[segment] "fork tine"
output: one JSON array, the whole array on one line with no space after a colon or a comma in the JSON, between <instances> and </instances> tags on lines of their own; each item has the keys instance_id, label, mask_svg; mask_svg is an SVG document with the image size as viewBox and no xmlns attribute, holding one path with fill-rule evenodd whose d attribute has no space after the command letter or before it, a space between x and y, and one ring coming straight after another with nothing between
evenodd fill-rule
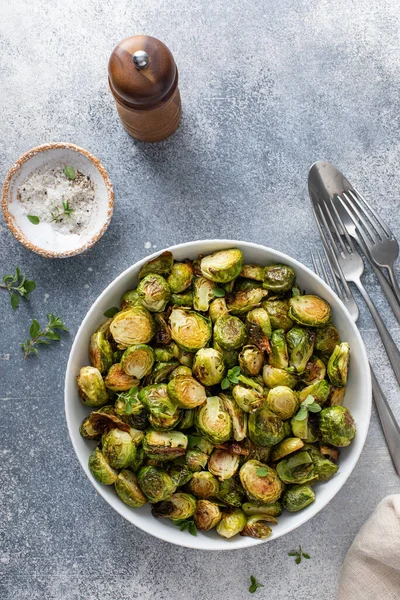
<instances>
[{"instance_id":1,"label":"fork tine","mask_svg":"<svg viewBox=\"0 0 400 600\"><path fill-rule=\"evenodd\" d=\"M325 203L322 208L321 204L318 206L321 217L323 223L329 238L331 244L335 251L336 254L337 250L337 243L334 239L332 233L331 228L328 224L327 219L327 216L336 234L337 239L341 247L344 254L348 254L348 251L343 242L342 238L336 225L331 215L327 209Z\"/></svg>"},{"instance_id":2,"label":"fork tine","mask_svg":"<svg viewBox=\"0 0 400 600\"><path fill-rule=\"evenodd\" d=\"M342 300L344 297L348 298L347 294L343 292L340 286L338 277L336 275L333 267L332 266L332 261L329 256L324 245L323 248L324 252L331 276L334 283L334 287L337 294ZM319 261L320 260L324 274L325 281L330 285L330 279L327 271L322 257L318 250Z\"/></svg>"},{"instance_id":3,"label":"fork tine","mask_svg":"<svg viewBox=\"0 0 400 600\"><path fill-rule=\"evenodd\" d=\"M371 213L376 221L377 221L383 230L384 234L389 238L395 238L390 228L387 224L373 208L360 192L354 188L352 195L356 197L361 210L366 214L366 210L362 208L362 203L364 203Z\"/></svg>"},{"instance_id":4,"label":"fork tine","mask_svg":"<svg viewBox=\"0 0 400 600\"><path fill-rule=\"evenodd\" d=\"M342 218L339 213L335 205L332 200L332 198L329 199L332 209L335 214L336 220L334 219L331 220L335 222L335 225L339 224L340 227L353 254L355 252L355 248L351 239L343 222Z\"/></svg>"},{"instance_id":5,"label":"fork tine","mask_svg":"<svg viewBox=\"0 0 400 600\"><path fill-rule=\"evenodd\" d=\"M320 270L316 261L316 258L314 253L312 252L311 254L314 271L316 272L319 277L323 278L320 272Z\"/></svg>"},{"instance_id":6,"label":"fork tine","mask_svg":"<svg viewBox=\"0 0 400 600\"><path fill-rule=\"evenodd\" d=\"M362 224L367 231L373 243L377 243L376 242L377 235L381 239L386 235L381 231L367 219L365 211L362 214L363 209L360 204L356 195L350 191L348 193L351 199L344 193L343 195L346 199L348 203L356 214L360 222L355 223L359 232L360 232L360 224Z\"/></svg>"},{"instance_id":7,"label":"fork tine","mask_svg":"<svg viewBox=\"0 0 400 600\"><path fill-rule=\"evenodd\" d=\"M362 240L367 247L370 246L371 242L368 238L366 234L355 217L355 215L359 217L359 212L355 205L351 203L345 194L343 194L343 198L339 196L337 196L343 207L353 222Z\"/></svg>"}]
</instances>

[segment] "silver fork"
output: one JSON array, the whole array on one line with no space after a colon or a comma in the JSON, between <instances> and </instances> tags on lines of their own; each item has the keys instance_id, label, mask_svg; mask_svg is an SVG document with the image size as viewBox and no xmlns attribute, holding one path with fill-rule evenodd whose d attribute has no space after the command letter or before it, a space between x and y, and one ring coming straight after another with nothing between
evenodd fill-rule
<instances>
[{"instance_id":1,"label":"silver fork","mask_svg":"<svg viewBox=\"0 0 400 600\"><path fill-rule=\"evenodd\" d=\"M373 396L392 461L397 474L400 476L400 428L370 364L372 383L372 388ZM328 267L327 271L321 254L317 252L319 262L319 266L316 259L316 255L312 252L312 259L315 272L331 287L331 280L334 284L334 289L345 306L354 322L357 322L359 314L359 309L349 288L342 274L339 269L339 277L335 273L335 262L332 256L326 250L324 245L325 255Z\"/></svg>"},{"instance_id":2,"label":"silver fork","mask_svg":"<svg viewBox=\"0 0 400 600\"><path fill-rule=\"evenodd\" d=\"M333 264L336 272L347 282L352 282L357 286L365 301L375 322L398 382L400 385L400 352L369 295L362 283L360 278L364 270L364 263L362 258L352 241L345 228L341 217L331 199L326 199L323 203L319 203L316 197L312 196L314 214L324 247L334 259ZM326 232L324 233L323 226Z\"/></svg>"},{"instance_id":3,"label":"silver fork","mask_svg":"<svg viewBox=\"0 0 400 600\"><path fill-rule=\"evenodd\" d=\"M324 202L327 197L331 199L340 215L348 234L357 242L370 264L381 286L398 321L400 322L400 290L393 270L393 266L399 252L399 247L397 241L390 228L341 172L333 165L325 161L318 161L311 166L309 174L309 184L310 194L317 193ZM387 269L392 287L381 269Z\"/></svg>"}]
</instances>

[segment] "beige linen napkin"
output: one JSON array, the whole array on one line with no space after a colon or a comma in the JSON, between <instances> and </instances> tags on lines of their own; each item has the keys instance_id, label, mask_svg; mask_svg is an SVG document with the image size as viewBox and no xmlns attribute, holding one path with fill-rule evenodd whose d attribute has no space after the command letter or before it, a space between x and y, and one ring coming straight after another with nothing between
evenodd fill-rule
<instances>
[{"instance_id":1,"label":"beige linen napkin","mask_svg":"<svg viewBox=\"0 0 400 600\"><path fill-rule=\"evenodd\" d=\"M391 495L384 499L377 507L372 515L360 530L348 552L343 565L340 578L338 600L400 600L400 495Z\"/></svg>"}]
</instances>

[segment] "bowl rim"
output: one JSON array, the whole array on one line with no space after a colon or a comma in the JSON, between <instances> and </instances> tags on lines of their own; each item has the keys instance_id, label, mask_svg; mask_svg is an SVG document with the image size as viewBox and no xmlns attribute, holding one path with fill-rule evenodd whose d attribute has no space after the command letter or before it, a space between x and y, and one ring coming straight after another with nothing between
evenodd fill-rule
<instances>
[{"instance_id":1,"label":"bowl rim","mask_svg":"<svg viewBox=\"0 0 400 600\"><path fill-rule=\"evenodd\" d=\"M20 156L14 163L7 173L3 186L1 201L5 222L16 239L24 246L28 249L42 256L49 258L65 258L77 255L91 248L103 235L108 227L111 220L114 208L114 193L112 184L106 169L97 157L87 150L77 145L67 142L53 142L37 146L29 150ZM10 187L13 178L22 166L39 153L51 151L57 149L69 149L78 153L89 159L99 172L103 179L107 192L107 210L106 219L99 231L95 234L86 242L77 248L71 250L59 252L44 249L31 242L21 231L16 225L15 221L8 208Z\"/></svg>"},{"instance_id":2,"label":"bowl rim","mask_svg":"<svg viewBox=\"0 0 400 600\"><path fill-rule=\"evenodd\" d=\"M342 488L350 476L358 461L364 447L370 423L372 406L372 388L369 361L364 343L356 324L351 318L344 304L331 287L313 271L302 263L281 251L256 243L245 241L225 239L207 239L180 243L157 251L137 261L118 275L103 291L97 298L87 312L78 329L71 348L66 369L64 392L64 408L69 436L76 455L86 475L92 484L106 502L120 515L130 523L147 534L175 545L202 551L224 551L241 550L274 540L296 529L317 515L337 494ZM299 519L283 533L278 533L265 540L250 538L243 538L243 546L232 548L228 542L225 547L214 547L213 540L209 540L208 546L199 547L191 543L188 538L182 538L182 542L172 539L160 527L160 534L149 531L137 523L133 523L122 511L124 506L122 502L113 504L108 499L103 493L103 486L91 477L82 456L75 443L69 410L68 387L71 376L73 357L79 342L80 335L91 315L114 285L133 271L138 271L143 265L163 252L168 251L172 252L184 248L190 250L201 244L224 244L226 248L240 246L278 254L283 262L288 261L314 278L330 293L335 297L344 314L348 315L348 322L358 340L361 352L362 363L364 363L367 395L364 399L365 407L365 431L357 450L354 450L353 461L340 486L331 497L323 501L318 508L311 516L305 513L296 513ZM76 378L76 372L72 376ZM359 439L361 434L357 432Z\"/></svg>"}]
</instances>

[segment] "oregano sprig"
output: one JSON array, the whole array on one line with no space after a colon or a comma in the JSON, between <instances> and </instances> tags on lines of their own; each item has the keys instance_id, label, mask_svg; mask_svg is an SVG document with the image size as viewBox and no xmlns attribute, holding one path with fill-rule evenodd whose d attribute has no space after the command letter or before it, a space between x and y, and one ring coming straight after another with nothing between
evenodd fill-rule
<instances>
[{"instance_id":1,"label":"oregano sprig","mask_svg":"<svg viewBox=\"0 0 400 600\"><path fill-rule=\"evenodd\" d=\"M256 592L258 588L263 587L264 587L264 585L257 581L257 579L252 575L251 574L250 579L251 583L249 588L249 592L252 593Z\"/></svg>"},{"instance_id":2,"label":"oregano sprig","mask_svg":"<svg viewBox=\"0 0 400 600\"><path fill-rule=\"evenodd\" d=\"M121 400L125 403L125 414L132 414L134 409L135 405L142 407L142 406L138 398L139 389L136 385L129 390L130 391L119 393L117 398Z\"/></svg>"},{"instance_id":3,"label":"oregano sprig","mask_svg":"<svg viewBox=\"0 0 400 600\"><path fill-rule=\"evenodd\" d=\"M252 380L252 379L241 374L240 366L236 366L228 370L227 375L221 382L221 387L223 390L228 389L231 385L235 385L240 382L259 391L261 386L256 382Z\"/></svg>"},{"instance_id":4,"label":"oregano sprig","mask_svg":"<svg viewBox=\"0 0 400 600\"><path fill-rule=\"evenodd\" d=\"M302 558L309 559L311 558L309 554L304 552L300 544L298 551L294 550L288 553L288 556L295 557L295 562L296 564L300 564L302 560Z\"/></svg>"},{"instance_id":5,"label":"oregano sprig","mask_svg":"<svg viewBox=\"0 0 400 600\"><path fill-rule=\"evenodd\" d=\"M64 331L69 332L60 318L50 313L47 314L48 322L46 326L42 329L38 321L34 318L31 324L29 333L30 337L23 343L20 344L24 351L24 359L26 359L28 355L32 354L37 355L38 351L37 345L43 344L47 345L54 341L60 341L60 335L54 330Z\"/></svg>"},{"instance_id":6,"label":"oregano sprig","mask_svg":"<svg viewBox=\"0 0 400 600\"><path fill-rule=\"evenodd\" d=\"M62 209L57 207L55 211L51 213L52 218L50 222L51 223L54 221L58 223L61 222L62 217L65 216L70 216L74 211L75 213L75 209L71 208L69 204L69 201L63 201L62 204Z\"/></svg>"},{"instance_id":7,"label":"oregano sprig","mask_svg":"<svg viewBox=\"0 0 400 600\"><path fill-rule=\"evenodd\" d=\"M306 399L302 403L298 412L293 418L294 420L299 421L305 420L308 416L308 412L316 413L321 411L321 406L315 402L313 395L308 395Z\"/></svg>"},{"instance_id":8,"label":"oregano sprig","mask_svg":"<svg viewBox=\"0 0 400 600\"><path fill-rule=\"evenodd\" d=\"M180 531L183 531L188 530L188 531L191 535L196 536L197 534L197 528L193 520L189 519L172 519L173 524L180 528Z\"/></svg>"},{"instance_id":9,"label":"oregano sprig","mask_svg":"<svg viewBox=\"0 0 400 600\"><path fill-rule=\"evenodd\" d=\"M36 289L36 283L32 280L27 280L25 274L21 275L19 267L17 265L14 275L5 275L3 278L3 283L0 283L0 288L4 289L9 292L11 306L15 310L19 305L21 296L26 299L29 299L29 294Z\"/></svg>"}]
</instances>

